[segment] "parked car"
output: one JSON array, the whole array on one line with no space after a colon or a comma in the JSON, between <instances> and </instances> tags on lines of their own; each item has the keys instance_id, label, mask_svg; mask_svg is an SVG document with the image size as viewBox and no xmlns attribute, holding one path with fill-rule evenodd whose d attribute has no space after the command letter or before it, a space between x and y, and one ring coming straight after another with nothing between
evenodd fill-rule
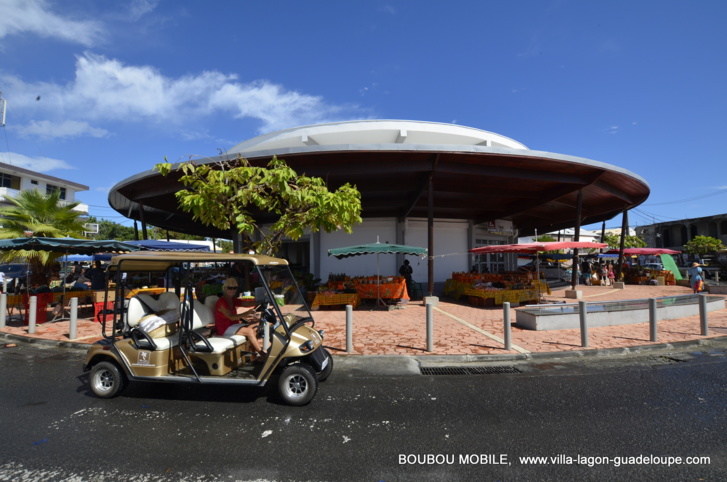
<instances>
[{"instance_id":1,"label":"parked car","mask_svg":"<svg viewBox=\"0 0 727 482\"><path fill-rule=\"evenodd\" d=\"M663 271L664 267L662 263L646 263L642 265L642 268L649 270L656 271Z\"/></svg>"},{"instance_id":2,"label":"parked car","mask_svg":"<svg viewBox=\"0 0 727 482\"><path fill-rule=\"evenodd\" d=\"M13 292L17 291L21 285L27 286L27 281L32 271L27 264L21 263L0 264L0 270L4 273L8 291Z\"/></svg>"}]
</instances>

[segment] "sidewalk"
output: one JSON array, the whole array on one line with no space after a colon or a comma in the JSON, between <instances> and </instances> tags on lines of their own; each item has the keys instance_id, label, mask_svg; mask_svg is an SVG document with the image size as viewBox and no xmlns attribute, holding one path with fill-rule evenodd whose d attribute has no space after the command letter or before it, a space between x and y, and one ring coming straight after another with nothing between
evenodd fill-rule
<instances>
[{"instance_id":1,"label":"sidewalk","mask_svg":"<svg viewBox=\"0 0 727 482\"><path fill-rule=\"evenodd\" d=\"M663 344L727 336L727 309L708 313L709 337L700 336L700 321L698 315L680 319L658 321L658 342L649 342L649 323L595 328L589 328L589 349L581 348L580 330L533 331L512 327L511 336L512 350L506 351L503 347L503 307L479 308L441 298L439 304L433 311L434 336L433 352L426 352L426 309L420 302L411 302L403 308L389 311L360 308L353 312L353 355L404 355L408 356L449 355L505 355L611 349ZM80 318L93 314L83 310L79 315L76 338L69 339L69 320L37 324L35 334L28 334L27 329L20 321L9 321L0 332L8 335L0 346L12 343L15 336L81 345L90 344L101 338L101 325L90 318ZM680 286L653 286L627 285L623 290L597 286L580 286L584 301L609 301L691 294L691 288ZM314 311L315 328L326 330L324 343L334 355L346 355L345 310ZM565 287L545 297L548 301L573 303L577 300L565 299ZM516 322L514 307L511 311L511 322Z\"/></svg>"}]
</instances>

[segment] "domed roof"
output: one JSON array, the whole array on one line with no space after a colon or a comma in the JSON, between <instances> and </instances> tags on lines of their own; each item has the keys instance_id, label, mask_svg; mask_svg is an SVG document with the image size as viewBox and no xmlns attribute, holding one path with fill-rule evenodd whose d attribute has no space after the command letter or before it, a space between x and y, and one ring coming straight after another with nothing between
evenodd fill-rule
<instances>
[{"instance_id":1,"label":"domed roof","mask_svg":"<svg viewBox=\"0 0 727 482\"><path fill-rule=\"evenodd\" d=\"M349 182L361 192L363 217L427 218L429 211L428 193L431 187L434 217L444 219L465 219L478 223L511 220L522 236L532 234L535 229L545 232L576 226L577 199L582 199L581 224L585 225L606 220L645 201L650 191L647 181L628 170L609 164L569 155L530 150L525 145L501 135L473 128L440 123L390 120L365 120L298 127L259 136L234 146L225 155L195 160L199 163L210 163L242 156L254 165L265 165L274 155L283 159L299 173L324 178L331 190ZM171 230L215 237L229 237L229 233L223 233L193 222L190 216L179 209L174 194L181 188L177 175L162 177L156 171L148 171L128 178L112 188L109 197L110 205L125 216ZM265 213L257 213L258 222L268 222L273 219Z\"/></svg>"},{"instance_id":2,"label":"domed roof","mask_svg":"<svg viewBox=\"0 0 727 482\"><path fill-rule=\"evenodd\" d=\"M517 149L528 149L523 144L501 135L486 131L458 125L417 121L389 120L361 120L305 126L287 129L259 136L238 144L227 151L229 153L240 153L266 150L285 149L316 145L325 146L342 145L386 144L421 145L460 145L498 147Z\"/></svg>"}]
</instances>

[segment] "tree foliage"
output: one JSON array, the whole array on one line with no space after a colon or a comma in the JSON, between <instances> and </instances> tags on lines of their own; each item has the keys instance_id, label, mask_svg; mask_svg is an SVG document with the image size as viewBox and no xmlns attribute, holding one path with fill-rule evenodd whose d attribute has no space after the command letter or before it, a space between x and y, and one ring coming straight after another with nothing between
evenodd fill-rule
<instances>
[{"instance_id":1,"label":"tree foliage","mask_svg":"<svg viewBox=\"0 0 727 482\"><path fill-rule=\"evenodd\" d=\"M556 238L551 235L545 234L533 238L534 243L535 242L555 242Z\"/></svg>"},{"instance_id":2,"label":"tree foliage","mask_svg":"<svg viewBox=\"0 0 727 482\"><path fill-rule=\"evenodd\" d=\"M0 216L2 220L2 228L0 228L0 239L9 239L32 236L58 238L63 237L84 238L85 224L84 213L74 210L80 203L68 203L62 202L58 191L47 194L40 193L37 189L20 191L16 198L5 197L13 205L6 207L0 208ZM31 283L46 282L51 263L60 255L46 251L24 250L13 250L0 253L0 258L4 261L24 260L31 264L33 271L33 279Z\"/></svg>"},{"instance_id":3,"label":"tree foliage","mask_svg":"<svg viewBox=\"0 0 727 482\"><path fill-rule=\"evenodd\" d=\"M683 246L686 253L698 255L707 255L726 248L725 247L721 240L711 237L705 236L696 236Z\"/></svg>"},{"instance_id":4,"label":"tree foliage","mask_svg":"<svg viewBox=\"0 0 727 482\"><path fill-rule=\"evenodd\" d=\"M112 221L103 219L99 220L91 216L88 221L90 223L97 223L99 226L99 233L93 236L93 237L100 240L111 239L122 241L135 240L134 228L119 224Z\"/></svg>"},{"instance_id":5,"label":"tree foliage","mask_svg":"<svg viewBox=\"0 0 727 482\"><path fill-rule=\"evenodd\" d=\"M251 249L258 253L275 255L285 237L298 240L308 228L314 232L322 229L327 232L343 229L350 234L354 224L361 222L361 207L360 194L356 188L347 183L333 192L329 191L323 179L298 174L281 159L273 157L266 167L254 167L244 158L207 164L197 164L192 161L181 163L178 168L182 173L180 180L186 188L175 193L181 209L192 214L193 220L223 230L235 231L243 235L245 242L244 250ZM256 211L277 215L276 219L271 226L262 227L252 215ZM166 162L155 165L155 169L165 176L172 171L173 165Z\"/></svg>"},{"instance_id":6,"label":"tree foliage","mask_svg":"<svg viewBox=\"0 0 727 482\"><path fill-rule=\"evenodd\" d=\"M626 235L624 242L624 248L636 248L645 247L648 245L644 240L637 236L631 235ZM603 242L608 244L610 248L615 249L620 249L620 235L607 232L604 236L604 240Z\"/></svg>"}]
</instances>

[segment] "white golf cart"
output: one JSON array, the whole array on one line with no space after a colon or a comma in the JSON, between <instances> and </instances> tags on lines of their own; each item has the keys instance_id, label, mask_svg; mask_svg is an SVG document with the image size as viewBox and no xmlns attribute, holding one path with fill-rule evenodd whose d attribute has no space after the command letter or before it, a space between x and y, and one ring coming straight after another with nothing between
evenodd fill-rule
<instances>
[{"instance_id":1,"label":"white golf cart","mask_svg":"<svg viewBox=\"0 0 727 482\"><path fill-rule=\"evenodd\" d=\"M273 385L282 402L292 405L304 405L311 401L317 391L318 383L330 376L334 361L322 344L323 332L314 330L314 322L286 260L265 256L234 254L142 251L113 257L107 269L107 286L103 308L98 314L104 339L92 345L85 360L84 371L90 371L90 389L99 397L108 398L118 395L130 381L149 381L206 384L234 384L258 387ZM238 280L241 292L255 293L254 299L247 297L257 308L263 321L260 325L268 355L264 362L256 363L246 336L214 334L214 316L215 290L231 271L233 263L242 275ZM138 286L149 286L156 283L167 286L164 290L134 289Z\"/></svg>"}]
</instances>

